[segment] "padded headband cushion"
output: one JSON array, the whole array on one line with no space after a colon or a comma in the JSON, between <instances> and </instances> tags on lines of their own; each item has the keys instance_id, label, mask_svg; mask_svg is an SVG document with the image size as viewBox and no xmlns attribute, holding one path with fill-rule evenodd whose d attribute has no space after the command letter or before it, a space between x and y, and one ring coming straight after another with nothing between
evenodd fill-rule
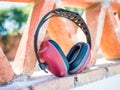
<instances>
[{"instance_id":1,"label":"padded headband cushion","mask_svg":"<svg viewBox=\"0 0 120 90\"><path fill-rule=\"evenodd\" d=\"M54 41L51 40L47 41L48 40L44 41L41 43L40 49L38 54L40 58L44 59L45 61L46 66L47 64L47 69L51 72L57 76L65 76L66 75L69 68L69 65L61 49L60 48Z\"/></svg>"},{"instance_id":2,"label":"padded headband cushion","mask_svg":"<svg viewBox=\"0 0 120 90\"><path fill-rule=\"evenodd\" d=\"M80 42L78 43L72 47L67 56L67 60L68 60L70 66L69 71L69 73L74 73L78 71L85 63L88 59L90 52L90 48L88 44L83 42Z\"/></svg>"}]
</instances>

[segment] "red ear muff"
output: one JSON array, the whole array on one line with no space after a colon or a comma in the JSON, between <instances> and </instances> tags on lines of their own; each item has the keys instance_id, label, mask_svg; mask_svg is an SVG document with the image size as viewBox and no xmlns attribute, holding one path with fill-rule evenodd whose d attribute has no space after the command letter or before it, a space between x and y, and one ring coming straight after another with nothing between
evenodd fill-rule
<instances>
[{"instance_id":1,"label":"red ear muff","mask_svg":"<svg viewBox=\"0 0 120 90\"><path fill-rule=\"evenodd\" d=\"M72 73L78 73L85 68L90 59L90 49L89 45L83 42L78 43L72 47L70 51L67 56L66 58L65 56L58 44L52 40L48 40L50 41L43 41L40 47L39 53L38 53L40 57L41 58L45 60L45 64L47 65L47 69L55 75L58 76L63 76L67 75L67 72Z\"/></svg>"},{"instance_id":2,"label":"red ear muff","mask_svg":"<svg viewBox=\"0 0 120 90\"><path fill-rule=\"evenodd\" d=\"M47 64L47 69L52 73L57 76L63 76L67 75L67 72L69 68L69 66L64 54L63 53L61 49L57 44L58 43L53 42L55 41L50 40L48 41L43 41L41 44L40 49L38 54L40 58L44 59L45 61L46 66Z\"/></svg>"},{"instance_id":3,"label":"red ear muff","mask_svg":"<svg viewBox=\"0 0 120 90\"><path fill-rule=\"evenodd\" d=\"M86 24L80 15L77 13L70 11L58 8L58 9L53 10L49 12L42 18L37 27L36 30L34 37L34 48L35 52L40 68L46 72L46 67L52 73L57 76L63 76L67 75L67 73L71 74L76 73L78 73L86 67L90 59L91 53L90 55L91 43L91 39L90 34L88 28ZM58 44L54 41L53 40L43 41L40 46L40 49L38 49L37 43L39 31L42 26L49 18L53 17L56 16L57 16L66 18L70 20L76 24L77 26L81 28L81 29L84 33L86 37L87 41L87 43L81 42L74 45L71 49L66 58L65 56ZM39 59L42 58L44 62L43 62Z\"/></svg>"}]
</instances>

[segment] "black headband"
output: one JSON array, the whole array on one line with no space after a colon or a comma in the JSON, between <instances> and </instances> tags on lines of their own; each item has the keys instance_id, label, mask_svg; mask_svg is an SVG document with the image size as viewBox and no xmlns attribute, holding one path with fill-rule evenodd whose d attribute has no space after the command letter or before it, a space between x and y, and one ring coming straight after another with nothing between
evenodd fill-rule
<instances>
[{"instance_id":1,"label":"black headband","mask_svg":"<svg viewBox=\"0 0 120 90\"><path fill-rule=\"evenodd\" d=\"M86 36L87 42L89 45L91 49L91 40L90 33L86 24L82 18L78 13L66 10L59 8L56 9L49 12L42 18L37 27L36 30L34 37L34 50L38 61L39 65L43 71L44 70L46 73L45 67L46 69L46 67L45 63L41 63L40 61L37 52L38 54L38 45L37 47L38 43L37 45L38 36L40 29L45 22L50 18L56 16L63 17L68 19L74 22L77 26L81 28L81 29L84 33Z\"/></svg>"}]
</instances>

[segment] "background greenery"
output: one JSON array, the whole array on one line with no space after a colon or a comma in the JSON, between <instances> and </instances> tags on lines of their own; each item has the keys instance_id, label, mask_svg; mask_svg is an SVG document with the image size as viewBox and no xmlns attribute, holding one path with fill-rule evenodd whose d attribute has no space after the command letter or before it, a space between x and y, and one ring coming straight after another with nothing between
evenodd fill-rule
<instances>
[{"instance_id":1,"label":"background greenery","mask_svg":"<svg viewBox=\"0 0 120 90\"><path fill-rule=\"evenodd\" d=\"M14 60L14 57L16 53L19 43L20 39L22 35L21 31L22 32L24 31L24 27L26 23L30 12L32 8L32 5L31 4L27 4L27 5L23 7L13 6L10 8L1 8L0 11L0 45L2 48L8 59L9 60Z\"/></svg>"},{"instance_id":2,"label":"background greenery","mask_svg":"<svg viewBox=\"0 0 120 90\"><path fill-rule=\"evenodd\" d=\"M3 35L8 35L8 34L17 32L18 33L17 31L21 29L25 24L29 15L30 11L32 7L32 6L33 5L29 4L25 7L14 7L2 9L0 9L0 35L5 36ZM81 15L82 14L84 10L82 9L75 8L65 7L65 9L77 12Z\"/></svg>"},{"instance_id":3,"label":"background greenery","mask_svg":"<svg viewBox=\"0 0 120 90\"><path fill-rule=\"evenodd\" d=\"M20 30L25 24L29 15L31 9L31 5L26 6L28 7L14 7L2 9L0 9L0 35L6 35L11 32L17 32L17 30Z\"/></svg>"}]
</instances>

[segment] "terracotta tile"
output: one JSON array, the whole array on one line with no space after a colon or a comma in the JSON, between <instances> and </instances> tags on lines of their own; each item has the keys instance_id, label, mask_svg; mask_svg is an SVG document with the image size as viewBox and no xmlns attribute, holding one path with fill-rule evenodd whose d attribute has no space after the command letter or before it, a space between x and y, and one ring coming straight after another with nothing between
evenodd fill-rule
<instances>
[{"instance_id":1,"label":"terracotta tile","mask_svg":"<svg viewBox=\"0 0 120 90\"><path fill-rule=\"evenodd\" d=\"M14 74L14 73L9 62L8 61L1 48L0 49L0 84L3 84L11 80L12 78L13 80Z\"/></svg>"}]
</instances>

